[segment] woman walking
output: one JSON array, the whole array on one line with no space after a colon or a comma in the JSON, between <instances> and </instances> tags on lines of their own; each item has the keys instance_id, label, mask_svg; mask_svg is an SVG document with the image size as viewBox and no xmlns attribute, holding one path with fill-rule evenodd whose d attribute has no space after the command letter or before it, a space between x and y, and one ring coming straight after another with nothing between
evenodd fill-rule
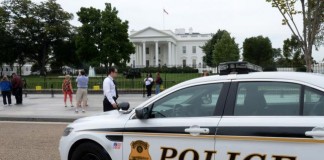
<instances>
[{"instance_id":1,"label":"woman walking","mask_svg":"<svg viewBox=\"0 0 324 160\"><path fill-rule=\"evenodd\" d=\"M11 104L11 95L12 85L11 83L5 75L0 83L0 88L2 93L3 99L3 103L5 107L8 103L9 107ZM7 100L8 98L8 102L7 104Z\"/></svg>"},{"instance_id":2,"label":"woman walking","mask_svg":"<svg viewBox=\"0 0 324 160\"><path fill-rule=\"evenodd\" d=\"M73 91L72 84L70 78L70 76L68 75L66 75L62 85L62 90L64 95L64 99L65 107L67 107L66 100L67 100L67 96L69 96L71 107L73 107L72 98Z\"/></svg>"}]
</instances>

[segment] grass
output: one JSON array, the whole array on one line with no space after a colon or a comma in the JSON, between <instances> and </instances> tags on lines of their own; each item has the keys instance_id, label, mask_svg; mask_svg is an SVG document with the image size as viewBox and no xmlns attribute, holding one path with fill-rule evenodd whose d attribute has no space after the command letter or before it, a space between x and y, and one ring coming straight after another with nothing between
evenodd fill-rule
<instances>
[{"instance_id":1,"label":"grass","mask_svg":"<svg viewBox=\"0 0 324 160\"><path fill-rule=\"evenodd\" d=\"M35 89L37 85L38 86L42 86L43 89L50 89L52 85L54 90L55 89L61 89L62 83L64 76L62 75L51 75L46 77L40 76L28 76L22 77L26 80L27 86L25 86L29 89ZM163 84L165 88L168 88L174 85L182 82L188 80L199 77L201 75L198 73L161 73L161 77L163 80ZM142 74L142 78L128 79L127 79L122 75L120 73L116 79L118 86L119 89L142 89L145 76L145 74ZM89 89L93 89L93 86L98 85L102 88L102 83L105 77L104 75L98 75L95 77L90 77L89 80ZM75 80L76 76L73 76L72 79L73 84L73 88L76 88L76 84ZM155 79L155 75L153 75L154 80Z\"/></svg>"}]
</instances>

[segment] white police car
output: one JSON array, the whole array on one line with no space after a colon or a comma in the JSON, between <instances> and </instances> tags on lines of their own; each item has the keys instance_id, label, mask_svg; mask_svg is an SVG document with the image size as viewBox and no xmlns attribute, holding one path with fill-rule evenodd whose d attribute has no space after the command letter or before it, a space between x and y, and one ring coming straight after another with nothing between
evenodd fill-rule
<instances>
[{"instance_id":1,"label":"white police car","mask_svg":"<svg viewBox=\"0 0 324 160\"><path fill-rule=\"evenodd\" d=\"M324 75L305 73L259 72L254 73L222 75L198 78L177 85L148 100L133 110L127 111L112 111L102 115L78 119L67 127L61 140L59 149L62 160L321 160L324 156ZM232 71L243 72L254 66L246 63L220 65L221 75ZM129 107L125 103L120 106L125 110Z\"/></svg>"}]
</instances>

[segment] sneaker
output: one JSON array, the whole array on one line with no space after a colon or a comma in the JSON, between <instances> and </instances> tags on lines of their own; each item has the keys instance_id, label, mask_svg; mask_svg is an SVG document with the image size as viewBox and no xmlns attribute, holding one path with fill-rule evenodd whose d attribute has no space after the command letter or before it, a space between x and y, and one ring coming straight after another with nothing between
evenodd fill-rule
<instances>
[{"instance_id":1,"label":"sneaker","mask_svg":"<svg viewBox=\"0 0 324 160\"><path fill-rule=\"evenodd\" d=\"M65 107L67 107L66 104Z\"/></svg>"},{"instance_id":2,"label":"sneaker","mask_svg":"<svg viewBox=\"0 0 324 160\"><path fill-rule=\"evenodd\" d=\"M7 104L4 104L4 106L7 106Z\"/></svg>"},{"instance_id":3,"label":"sneaker","mask_svg":"<svg viewBox=\"0 0 324 160\"><path fill-rule=\"evenodd\" d=\"M82 110L82 113L85 113L85 110Z\"/></svg>"},{"instance_id":4,"label":"sneaker","mask_svg":"<svg viewBox=\"0 0 324 160\"><path fill-rule=\"evenodd\" d=\"M74 107L72 104L71 107Z\"/></svg>"},{"instance_id":5,"label":"sneaker","mask_svg":"<svg viewBox=\"0 0 324 160\"><path fill-rule=\"evenodd\" d=\"M75 110L76 115L78 112L78 110Z\"/></svg>"}]
</instances>

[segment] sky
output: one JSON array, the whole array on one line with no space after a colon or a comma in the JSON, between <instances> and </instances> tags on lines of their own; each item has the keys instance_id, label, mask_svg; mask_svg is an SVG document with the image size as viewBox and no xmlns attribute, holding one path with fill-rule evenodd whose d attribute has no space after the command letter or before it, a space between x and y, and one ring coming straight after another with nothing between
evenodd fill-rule
<instances>
[{"instance_id":1,"label":"sky","mask_svg":"<svg viewBox=\"0 0 324 160\"><path fill-rule=\"evenodd\" d=\"M100 9L104 9L106 3L111 3L119 12L118 16L123 20L127 20L129 23L129 31L134 30L138 31L150 26L159 29L165 29L174 31L177 28L185 28L187 32L191 26L194 32L205 33L215 33L220 29L224 29L230 32L232 37L234 37L241 48L245 39L250 37L262 35L271 38L273 48L282 48L284 40L288 38L292 35L288 27L281 24L282 20L282 17L277 9L271 7L271 4L266 2L266 0L108 0L56 0L66 12L74 13L74 19L70 22L76 26L80 26L76 13L80 10L81 7L92 7ZM324 46L322 46L319 51L314 51L313 56L316 61L322 61L324 57ZM298 26L301 26L301 18L297 17L296 21ZM167 14L162 12L164 8L169 13ZM43 0L31 0L34 2L40 2Z\"/></svg>"}]
</instances>

